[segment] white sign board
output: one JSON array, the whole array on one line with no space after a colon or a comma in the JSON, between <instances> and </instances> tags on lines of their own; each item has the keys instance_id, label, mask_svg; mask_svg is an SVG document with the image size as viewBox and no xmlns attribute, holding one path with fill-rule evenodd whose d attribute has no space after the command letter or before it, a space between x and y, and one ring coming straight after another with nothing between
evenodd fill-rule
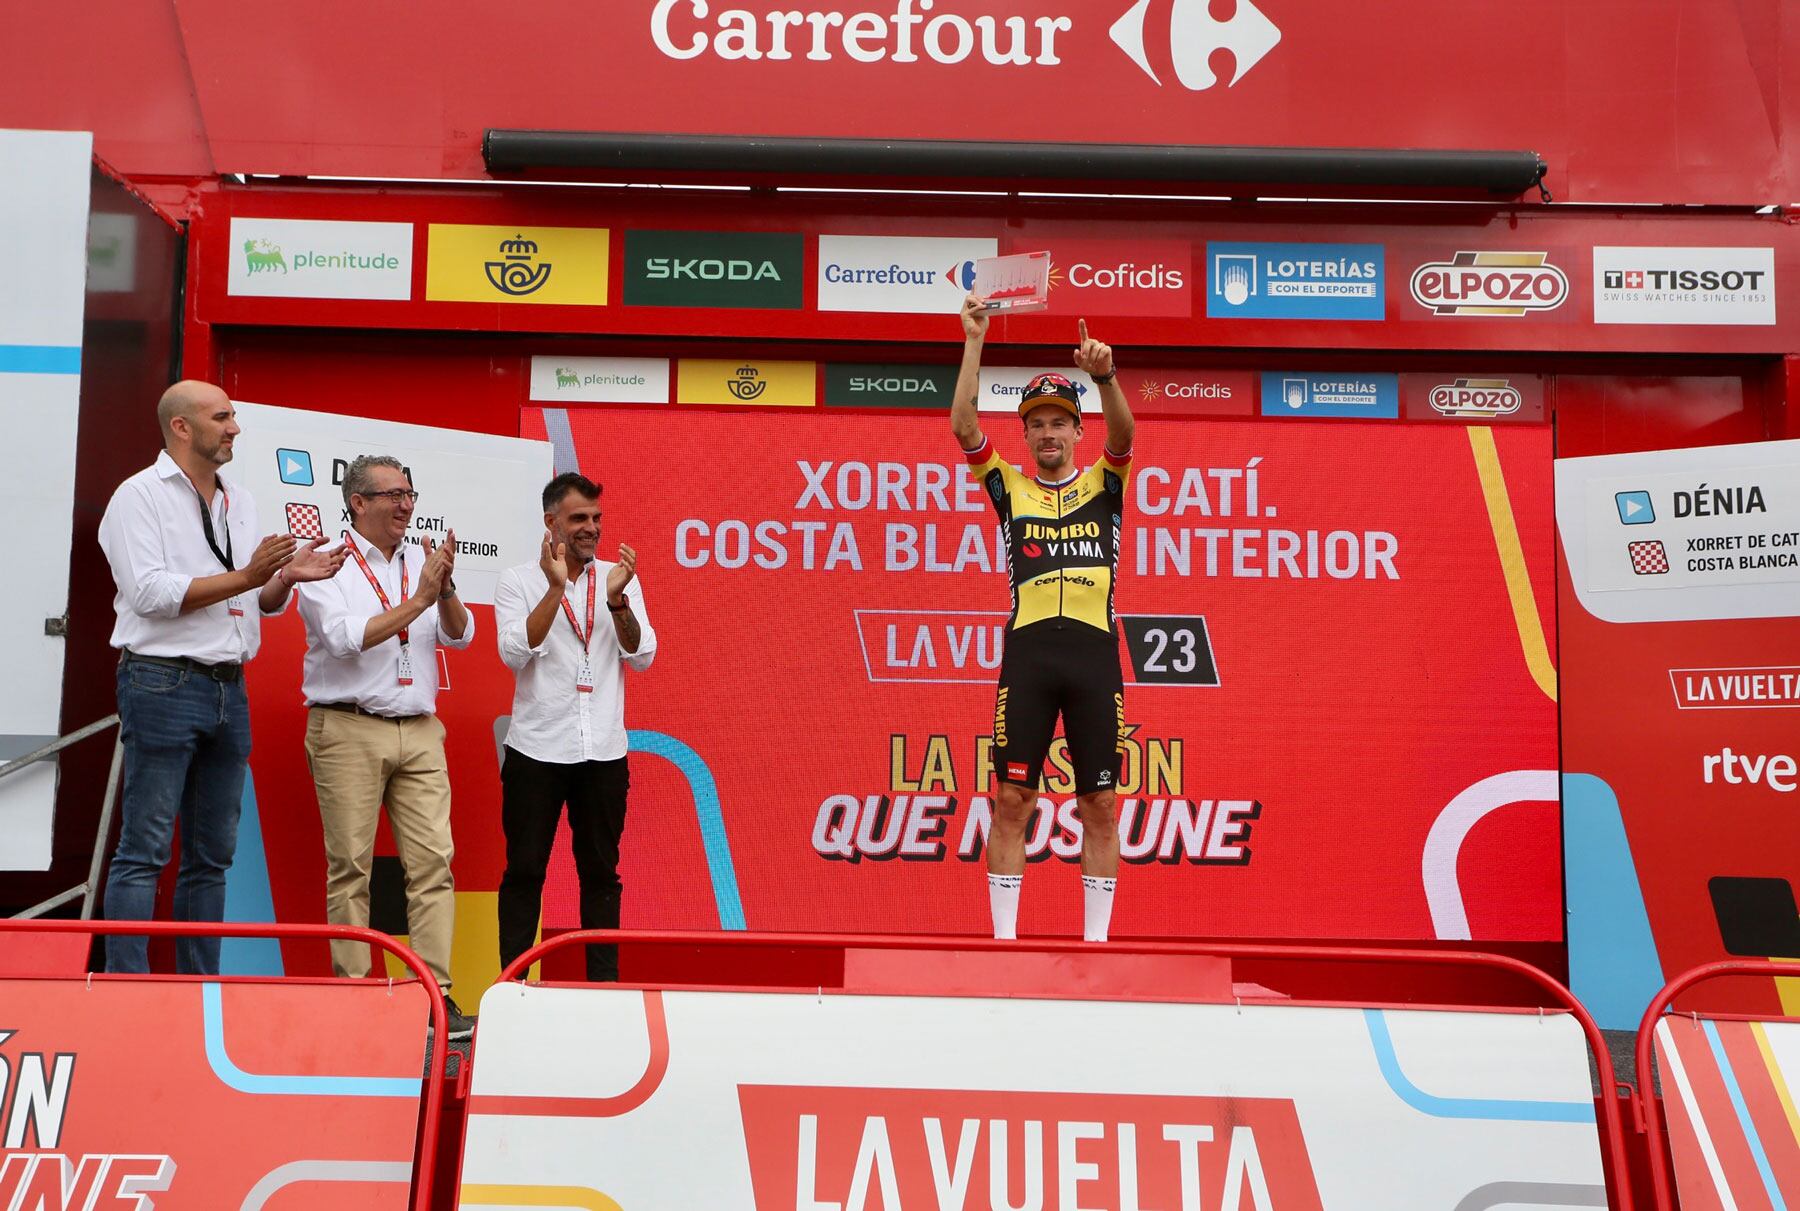
<instances>
[{"instance_id":1,"label":"white sign board","mask_svg":"<svg viewBox=\"0 0 1800 1211\"><path fill-rule=\"evenodd\" d=\"M227 285L229 295L304 298L404 300L411 298L414 231L412 223L277 219L232 216Z\"/></svg>"},{"instance_id":2,"label":"white sign board","mask_svg":"<svg viewBox=\"0 0 1800 1211\"><path fill-rule=\"evenodd\" d=\"M1583 608L1607 622L1629 622L1800 616L1800 441L1781 441L1564 459L1556 461L1556 514L1573 584Z\"/></svg>"},{"instance_id":3,"label":"white sign board","mask_svg":"<svg viewBox=\"0 0 1800 1211\"><path fill-rule=\"evenodd\" d=\"M396 457L411 471L413 487L420 493L412 520L414 535L440 542L454 529L459 546L455 579L465 602L492 605L495 581L504 568L536 559L543 534L541 491L553 474L550 444L543 442L263 405L236 401L241 432L229 471L253 493L265 528L328 538L335 546L350 523L341 488L344 469L359 454L384 454Z\"/></svg>"},{"instance_id":4,"label":"white sign board","mask_svg":"<svg viewBox=\"0 0 1800 1211\"><path fill-rule=\"evenodd\" d=\"M669 402L671 380L670 361L666 358L577 357L532 356L530 372L530 400L551 403L609 403L660 404Z\"/></svg>"},{"instance_id":5,"label":"white sign board","mask_svg":"<svg viewBox=\"0 0 1800 1211\"><path fill-rule=\"evenodd\" d=\"M1594 248L1594 322L1601 324L1775 325L1776 321L1776 274L1773 248L1641 247L1601 246Z\"/></svg>"},{"instance_id":6,"label":"white sign board","mask_svg":"<svg viewBox=\"0 0 1800 1211\"><path fill-rule=\"evenodd\" d=\"M48 743L59 733L65 640L45 634L45 620L63 615L67 609L87 250L92 138L89 133L0 130L0 319L0 396L13 423L0 450L0 515L8 519L9 563L16 570L0 600L0 667L5 669L6 693L0 696L0 764ZM53 762L0 781L0 870L44 870L50 867L56 772Z\"/></svg>"},{"instance_id":7,"label":"white sign board","mask_svg":"<svg viewBox=\"0 0 1800 1211\"><path fill-rule=\"evenodd\" d=\"M996 239L843 235L819 236L818 283L819 311L956 314L972 284L974 260L993 256L998 248Z\"/></svg>"},{"instance_id":8,"label":"white sign board","mask_svg":"<svg viewBox=\"0 0 1800 1211\"><path fill-rule=\"evenodd\" d=\"M536 987L507 983L484 995L463 1162L460 1207L585 1206L831 1211L1016 1207L1072 1209L1418 1211L1485 1205L1483 1194L1531 1189L1534 1204L1603 1206L1602 1167L1582 1031L1568 1016L1088 1001Z\"/></svg>"},{"instance_id":9,"label":"white sign board","mask_svg":"<svg viewBox=\"0 0 1800 1211\"><path fill-rule=\"evenodd\" d=\"M1098 414L1102 411L1098 387L1087 373L1068 367L1047 367L1040 369L1004 367L984 367L981 371L979 383L978 410L982 412L1007 412L1016 413L1025 388L1034 377L1046 370L1064 375L1076 386L1082 413Z\"/></svg>"}]
</instances>

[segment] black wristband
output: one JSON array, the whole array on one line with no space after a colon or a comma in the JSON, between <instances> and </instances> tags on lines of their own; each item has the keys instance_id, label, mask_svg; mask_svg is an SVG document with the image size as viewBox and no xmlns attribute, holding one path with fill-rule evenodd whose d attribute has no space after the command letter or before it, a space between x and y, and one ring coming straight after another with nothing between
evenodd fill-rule
<instances>
[{"instance_id":1,"label":"black wristband","mask_svg":"<svg viewBox=\"0 0 1800 1211\"><path fill-rule=\"evenodd\" d=\"M607 607L610 612L622 612L628 610L630 607L628 598L619 605L615 606L608 600Z\"/></svg>"},{"instance_id":2,"label":"black wristband","mask_svg":"<svg viewBox=\"0 0 1800 1211\"><path fill-rule=\"evenodd\" d=\"M1104 384L1112 382L1116 378L1117 372L1116 365L1111 371L1104 375L1091 375L1092 380L1098 384Z\"/></svg>"}]
</instances>

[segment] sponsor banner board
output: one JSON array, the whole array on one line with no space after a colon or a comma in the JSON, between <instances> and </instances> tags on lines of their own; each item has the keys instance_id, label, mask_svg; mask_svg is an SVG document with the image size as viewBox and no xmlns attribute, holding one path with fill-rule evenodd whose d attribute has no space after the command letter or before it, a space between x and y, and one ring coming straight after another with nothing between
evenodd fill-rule
<instances>
[{"instance_id":1,"label":"sponsor banner board","mask_svg":"<svg viewBox=\"0 0 1800 1211\"><path fill-rule=\"evenodd\" d=\"M540 401L661 404L669 402L671 380L670 359L664 358L569 357L538 355L532 357L530 372L530 399Z\"/></svg>"},{"instance_id":2,"label":"sponsor banner board","mask_svg":"<svg viewBox=\"0 0 1800 1211\"><path fill-rule=\"evenodd\" d=\"M1360 1208L1412 1211L1471 1205L1499 1190L1554 1190L1570 1204L1604 1202L1604 1178L1581 1030L1569 1016L1068 1000L666 991L504 985L482 999L483 1058L474 1071L461 1175L462 1205L567 1203L588 1206L742 1207L766 1211L861 1207ZM1083 1063L1055 1065L1041 1040L1083 1036ZM586 1046L597 1034L617 1045Z\"/></svg>"},{"instance_id":3,"label":"sponsor banner board","mask_svg":"<svg viewBox=\"0 0 1800 1211\"><path fill-rule=\"evenodd\" d=\"M409 300L412 296L414 225L409 223L261 218L233 215L231 219L226 293L237 296L386 300Z\"/></svg>"},{"instance_id":4,"label":"sponsor banner board","mask_svg":"<svg viewBox=\"0 0 1800 1211\"><path fill-rule=\"evenodd\" d=\"M1118 372L1118 381L1135 413L1147 415L1185 415L1208 416L1249 415L1255 411L1256 375L1248 370L1224 370L1220 371L1185 369L1170 370L1121 368Z\"/></svg>"},{"instance_id":5,"label":"sponsor banner board","mask_svg":"<svg viewBox=\"0 0 1800 1211\"><path fill-rule=\"evenodd\" d=\"M0 602L0 662L9 692L0 696L0 765L50 743L60 732L66 638L45 633L45 619L64 617L68 611L78 416L80 401L93 137L88 133L0 130L0 253L0 396L17 422L0 452L0 509L9 522L11 555L20 570ZM57 763L48 760L0 782L0 870L46 871L51 866ZM111 593L111 583L103 568L97 584L89 576L86 590Z\"/></svg>"},{"instance_id":6,"label":"sponsor banner board","mask_svg":"<svg viewBox=\"0 0 1800 1211\"><path fill-rule=\"evenodd\" d=\"M825 366L825 404L829 406L940 409L947 411L951 403L958 370L954 365L831 363Z\"/></svg>"},{"instance_id":7,"label":"sponsor banner board","mask_svg":"<svg viewBox=\"0 0 1800 1211\"><path fill-rule=\"evenodd\" d=\"M368 1211L404 1211L410 1204L429 1008L418 983L340 982L327 986L294 982L108 980L0 981L7 1019L0 1033L0 1060L16 1077L0 1116L7 1124L0 1151L0 1197L6 1205L39 1208L207 1208L332 1206ZM156 1091L154 1096L119 1096L125 1090Z\"/></svg>"},{"instance_id":8,"label":"sponsor banner board","mask_svg":"<svg viewBox=\"0 0 1800 1211\"><path fill-rule=\"evenodd\" d=\"M1112 316L1191 317L1193 309L1193 245L1185 239L1088 239L1026 234L1015 237L1006 251L1016 254L1047 250L1051 257L1049 305L1043 315L1078 317ZM1108 339L1104 331L1094 332L1101 339Z\"/></svg>"},{"instance_id":9,"label":"sponsor banner board","mask_svg":"<svg viewBox=\"0 0 1800 1211\"><path fill-rule=\"evenodd\" d=\"M1666 980L1693 967L1731 957L1800 956L1800 917L1793 894L1800 881L1800 846L1793 841L1800 761L1790 705L1800 699L1796 670L1782 665L1799 648L1800 440L1558 459L1554 470L1557 528L1564 556L1563 739L1572 986L1607 1028L1629 1027ZM1800 1015L1800 988L1791 980L1748 979L1711 985L1703 1003L1717 1012Z\"/></svg>"},{"instance_id":10,"label":"sponsor banner board","mask_svg":"<svg viewBox=\"0 0 1800 1211\"><path fill-rule=\"evenodd\" d=\"M1217 242L1208 244L1206 314L1210 318L1350 320L1381 320L1385 318L1385 254L1380 244L1240 243Z\"/></svg>"},{"instance_id":11,"label":"sponsor banner board","mask_svg":"<svg viewBox=\"0 0 1800 1211\"><path fill-rule=\"evenodd\" d=\"M1800 440L1557 460L1557 512L1572 578L1585 608L1608 621L1629 622L1707 618L1792 616L1800 571Z\"/></svg>"},{"instance_id":12,"label":"sponsor banner board","mask_svg":"<svg viewBox=\"0 0 1800 1211\"><path fill-rule=\"evenodd\" d=\"M624 304L632 306L706 307L798 310L803 304L804 235L796 233L628 230L625 235Z\"/></svg>"},{"instance_id":13,"label":"sponsor banner board","mask_svg":"<svg viewBox=\"0 0 1800 1211\"><path fill-rule=\"evenodd\" d=\"M1140 425L1122 522L1117 595L1128 734L1118 780L1125 869L1113 926L1123 936L1555 939L1561 932L1554 704L1530 655L1553 649L1548 429L1494 426L1495 465L1482 469L1461 426L1279 425L1246 418ZM995 676L1011 595L993 509L941 416L826 409L800 414L696 409L683 417L684 449L731 452L732 474L691 476L672 494L662 461L640 455L666 441L667 415L653 410L572 409L555 418L564 465L606 484L606 542L631 543L660 643L653 668L630 678L628 717L639 752L691 751L685 765L634 759L632 787L671 809L633 818L624 849L627 927L987 932L983 870L992 803ZM1020 923L1026 934L1080 930L1079 831L1066 744L1051 746ZM1436 820L1476 786L1532 804L1485 820L1450 863ZM578 916L573 867L560 858L545 896L546 928L573 926ZM1004 459L1030 465L1016 418L983 420ZM722 670L744 662L743 632L757 634L756 676L721 694ZM1233 720L1231 744L1195 741L1193 720ZM1091 417L1076 453L1083 466L1099 457L1104 427ZM777 725L796 760L769 762L770 727ZM1508 500L1498 538L1487 485ZM1480 717L1480 743L1444 720ZM524 414L521 433L545 433L542 412ZM1299 751L1285 740L1298 725L1312 738ZM734 626L720 627L717 603L732 602ZM502 712L512 680L499 671ZM1375 879L1389 894L1360 894Z\"/></svg>"},{"instance_id":14,"label":"sponsor banner board","mask_svg":"<svg viewBox=\"0 0 1800 1211\"><path fill-rule=\"evenodd\" d=\"M679 359L676 400L683 404L713 404L811 407L817 403L817 364L809 361L765 361L747 362L725 359L685 359Z\"/></svg>"},{"instance_id":15,"label":"sponsor banner board","mask_svg":"<svg viewBox=\"0 0 1800 1211\"><path fill-rule=\"evenodd\" d=\"M978 409L982 412L1008 412L1016 414L1025 389L1032 379L1044 371L1039 368L999 367L982 367L979 385ZM1084 414L1101 412L1098 387L1087 373L1067 367L1056 367L1055 372L1065 375L1074 384L1080 399L1080 409Z\"/></svg>"},{"instance_id":16,"label":"sponsor banner board","mask_svg":"<svg viewBox=\"0 0 1800 1211\"><path fill-rule=\"evenodd\" d=\"M345 468L358 454L392 454L408 468L413 486L420 494L411 523L411 541L427 537L439 543L454 529L458 543L456 578L463 600L489 606L500 570L536 558L543 531L539 495L553 473L550 447L544 442L240 402L236 405L241 428L231 470L252 493L270 530L281 525L301 537L326 537L334 547L351 524L341 488Z\"/></svg>"},{"instance_id":17,"label":"sponsor banner board","mask_svg":"<svg viewBox=\"0 0 1800 1211\"><path fill-rule=\"evenodd\" d=\"M1597 246L1594 250L1594 321L1599 324L1772 325L1776 323L1776 277L1773 247L1637 247Z\"/></svg>"},{"instance_id":18,"label":"sponsor banner board","mask_svg":"<svg viewBox=\"0 0 1800 1211\"><path fill-rule=\"evenodd\" d=\"M1414 303L1436 316L1519 317L1552 312L1562 307L1570 295L1569 275L1544 251L1457 251L1447 258L1429 260L1415 268L1409 278L1409 292Z\"/></svg>"},{"instance_id":19,"label":"sponsor banner board","mask_svg":"<svg viewBox=\"0 0 1800 1211\"><path fill-rule=\"evenodd\" d=\"M1266 416L1350 417L1392 419L1399 416L1399 392L1397 375L1387 373L1321 372L1293 372L1275 371L1261 373L1261 415Z\"/></svg>"},{"instance_id":20,"label":"sponsor banner board","mask_svg":"<svg viewBox=\"0 0 1800 1211\"><path fill-rule=\"evenodd\" d=\"M442 301L579 305L599 306L607 303L610 231L606 228L538 226L498 226L431 223L427 235L426 299Z\"/></svg>"},{"instance_id":21,"label":"sponsor banner board","mask_svg":"<svg viewBox=\"0 0 1800 1211\"><path fill-rule=\"evenodd\" d=\"M975 260L996 255L997 239L938 237L842 235L823 234L818 239L817 310L895 313L957 313L969 288L964 283L964 267Z\"/></svg>"},{"instance_id":22,"label":"sponsor banner board","mask_svg":"<svg viewBox=\"0 0 1800 1211\"><path fill-rule=\"evenodd\" d=\"M1545 375L1523 373L1485 374L1448 371L1444 372L1400 374L1399 381L1403 415L1412 420L1450 420L1477 423L1519 422L1544 422L1547 418Z\"/></svg>"}]
</instances>

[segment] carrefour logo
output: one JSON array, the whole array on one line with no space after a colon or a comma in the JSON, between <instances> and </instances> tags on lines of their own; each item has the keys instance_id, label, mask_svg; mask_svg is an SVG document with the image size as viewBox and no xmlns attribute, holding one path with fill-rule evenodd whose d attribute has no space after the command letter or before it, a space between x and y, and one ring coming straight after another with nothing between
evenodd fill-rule
<instances>
[{"instance_id":1,"label":"carrefour logo","mask_svg":"<svg viewBox=\"0 0 1800 1211\"><path fill-rule=\"evenodd\" d=\"M861 64L982 63L998 67L1055 67L1065 62L1060 54L1076 36L1074 18L1064 15L966 15L952 11L934 12L939 0L895 0L893 12L798 11L780 8L759 12L733 7L715 13L707 0L657 0L650 14L651 41L662 55L677 60L715 59L830 62L842 57ZM1211 15L1208 0L1175 0L1170 17L1167 52L1181 86L1199 92L1219 83L1209 64L1216 51L1230 51L1235 65L1228 87L1236 84L1281 40L1281 32L1252 0L1237 0L1232 16L1222 22ZM1154 83L1163 84L1152 67L1144 38L1151 0L1137 0L1109 27L1109 37Z\"/></svg>"}]
</instances>

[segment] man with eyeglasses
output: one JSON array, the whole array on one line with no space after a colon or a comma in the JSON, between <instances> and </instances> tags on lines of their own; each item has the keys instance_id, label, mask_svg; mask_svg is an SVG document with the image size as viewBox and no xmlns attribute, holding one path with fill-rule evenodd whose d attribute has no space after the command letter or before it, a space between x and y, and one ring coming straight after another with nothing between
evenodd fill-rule
<instances>
[{"instance_id":1,"label":"man with eyeglasses","mask_svg":"<svg viewBox=\"0 0 1800 1211\"><path fill-rule=\"evenodd\" d=\"M445 730L433 711L439 683L438 647L466 648L474 636L474 620L455 592L455 531L435 547L429 537L407 541L417 496L405 466L390 456L362 455L348 464L341 489L354 523L344 537L348 560L332 579L307 585L297 598L308 641L302 689L309 708L305 747L317 791L327 860L327 921L366 928L369 922L370 878L379 813L384 802L404 874L410 943L447 994L454 918L450 787L444 749ZM340 977L363 978L371 971L371 951L366 945L339 940L331 944L333 968ZM474 1023L449 1001L449 1038L469 1037Z\"/></svg>"}]
</instances>

